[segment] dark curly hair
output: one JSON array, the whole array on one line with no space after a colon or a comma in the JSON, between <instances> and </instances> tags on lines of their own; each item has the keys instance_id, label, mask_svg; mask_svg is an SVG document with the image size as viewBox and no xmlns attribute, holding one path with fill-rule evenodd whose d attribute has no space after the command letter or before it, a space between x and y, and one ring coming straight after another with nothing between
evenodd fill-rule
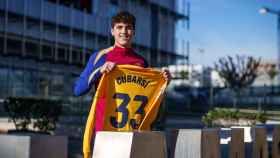
<instances>
[{"instance_id":1,"label":"dark curly hair","mask_svg":"<svg viewBox=\"0 0 280 158\"><path fill-rule=\"evenodd\" d=\"M134 30L135 28L136 19L135 16L130 13L126 11L122 11L120 12L114 16L112 18L111 25L112 29L114 27L116 23L122 23L131 24Z\"/></svg>"}]
</instances>

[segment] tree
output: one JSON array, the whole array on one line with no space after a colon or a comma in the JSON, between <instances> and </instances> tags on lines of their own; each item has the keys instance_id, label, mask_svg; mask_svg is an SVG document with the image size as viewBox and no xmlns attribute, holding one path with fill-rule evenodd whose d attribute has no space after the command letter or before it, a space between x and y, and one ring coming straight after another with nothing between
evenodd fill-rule
<instances>
[{"instance_id":1,"label":"tree","mask_svg":"<svg viewBox=\"0 0 280 158\"><path fill-rule=\"evenodd\" d=\"M224 57L219 59L217 63L215 63L215 68L218 72L221 77L225 80L225 85L233 90L237 96L238 97L239 97L241 90L251 85L254 81L258 74L258 68L260 64L261 59L256 59L251 56L244 56L236 55L235 61L231 56ZM236 107L236 100L234 100L234 107Z\"/></svg>"},{"instance_id":2,"label":"tree","mask_svg":"<svg viewBox=\"0 0 280 158\"><path fill-rule=\"evenodd\" d=\"M274 78L278 75L278 71L277 70L276 65L272 64L273 65L268 65L266 69L266 72L270 79L271 83L271 92L273 93L274 90L273 89L274 83L273 85Z\"/></svg>"},{"instance_id":3,"label":"tree","mask_svg":"<svg viewBox=\"0 0 280 158\"><path fill-rule=\"evenodd\" d=\"M180 73L180 77L183 79L189 79L189 72L186 70L182 70L178 73Z\"/></svg>"}]
</instances>

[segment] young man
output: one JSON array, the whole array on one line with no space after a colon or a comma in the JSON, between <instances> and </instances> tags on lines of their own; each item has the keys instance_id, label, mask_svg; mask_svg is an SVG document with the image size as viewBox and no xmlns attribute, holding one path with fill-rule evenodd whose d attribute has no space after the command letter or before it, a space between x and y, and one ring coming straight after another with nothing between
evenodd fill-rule
<instances>
[{"instance_id":1,"label":"young man","mask_svg":"<svg viewBox=\"0 0 280 158\"><path fill-rule=\"evenodd\" d=\"M113 70L116 65L134 65L146 68L148 65L146 60L141 56L135 53L132 47L132 40L135 33L135 22L136 20L134 16L127 12L120 12L112 18L112 22L111 33L114 38L114 46L111 47L92 54L84 70L81 74L78 80L76 81L74 89L74 95L79 96L86 93L91 89L94 84L97 89L97 85L99 84L99 80L104 73L108 73ZM104 113L104 98L100 98L97 103L96 107L95 122L95 131L100 131L103 127L102 120ZM168 70L162 70L162 74L167 81L170 81L171 76ZM89 155L87 148L85 152L84 150L84 155Z\"/></svg>"},{"instance_id":2,"label":"young man","mask_svg":"<svg viewBox=\"0 0 280 158\"><path fill-rule=\"evenodd\" d=\"M112 24L111 33L114 38L115 43L113 47L108 48L92 54L84 70L81 74L78 80L76 81L74 89L74 95L77 96L83 95L89 91L94 84L97 88L98 80L99 80L103 73L109 73L117 65L129 64L144 67L148 67L147 61L141 56L135 53L131 46L133 37L135 34L135 23L136 19L133 15L127 12L120 12L112 18ZM162 71L163 75L166 80L170 81L171 76L168 70L164 69Z\"/></svg>"}]
</instances>

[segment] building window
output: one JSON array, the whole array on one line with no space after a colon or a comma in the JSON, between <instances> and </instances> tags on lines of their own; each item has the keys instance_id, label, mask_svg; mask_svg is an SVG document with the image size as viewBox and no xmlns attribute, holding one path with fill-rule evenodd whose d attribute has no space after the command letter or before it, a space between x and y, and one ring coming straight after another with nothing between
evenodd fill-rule
<instances>
[{"instance_id":1,"label":"building window","mask_svg":"<svg viewBox=\"0 0 280 158\"><path fill-rule=\"evenodd\" d=\"M88 13L92 13L92 0L46 0L53 3L57 3L61 5L63 5L69 7L73 6L76 9L83 11L85 10Z\"/></svg>"},{"instance_id":2,"label":"building window","mask_svg":"<svg viewBox=\"0 0 280 158\"><path fill-rule=\"evenodd\" d=\"M1 81L0 88L0 97L2 98L6 98L9 94L8 95L9 91L9 87L8 89L9 85L8 73L8 69L2 68L0 70L0 83Z\"/></svg>"},{"instance_id":3,"label":"building window","mask_svg":"<svg viewBox=\"0 0 280 158\"><path fill-rule=\"evenodd\" d=\"M38 75L36 74L39 74L35 71L28 70L24 70L24 96L34 96L38 95Z\"/></svg>"},{"instance_id":4,"label":"building window","mask_svg":"<svg viewBox=\"0 0 280 158\"><path fill-rule=\"evenodd\" d=\"M4 53L4 38L2 37L0 37L0 54Z\"/></svg>"},{"instance_id":5,"label":"building window","mask_svg":"<svg viewBox=\"0 0 280 158\"><path fill-rule=\"evenodd\" d=\"M11 70L9 74L9 79L12 84L11 84L12 86L10 87L11 89L12 96L24 96L24 76L23 78L24 74L23 71L19 70Z\"/></svg>"},{"instance_id":6,"label":"building window","mask_svg":"<svg viewBox=\"0 0 280 158\"><path fill-rule=\"evenodd\" d=\"M53 58L53 54L54 50L53 47L52 47L48 45L43 45L42 48L42 56L43 60L52 60Z\"/></svg>"},{"instance_id":7,"label":"building window","mask_svg":"<svg viewBox=\"0 0 280 158\"><path fill-rule=\"evenodd\" d=\"M84 52L85 54L86 63L90 58L91 54L89 52Z\"/></svg>"},{"instance_id":8,"label":"building window","mask_svg":"<svg viewBox=\"0 0 280 158\"><path fill-rule=\"evenodd\" d=\"M22 51L22 42L19 40L12 39L8 39L7 42L7 50L8 54L13 55L20 55Z\"/></svg>"},{"instance_id":9,"label":"building window","mask_svg":"<svg viewBox=\"0 0 280 158\"><path fill-rule=\"evenodd\" d=\"M49 74L45 72L39 72L38 75L38 87L39 91L38 95L42 97L49 97L50 83L50 74Z\"/></svg>"},{"instance_id":10,"label":"building window","mask_svg":"<svg viewBox=\"0 0 280 158\"><path fill-rule=\"evenodd\" d=\"M118 9L118 4L119 6L118 0L111 0L110 3L111 1L109 10L108 14L109 12L109 17L111 17L115 15L117 13Z\"/></svg>"},{"instance_id":11,"label":"building window","mask_svg":"<svg viewBox=\"0 0 280 158\"><path fill-rule=\"evenodd\" d=\"M25 44L26 50L25 50L26 52L25 53L27 57L36 57L34 58L39 57L38 53L39 55L39 45L35 43L31 42L26 42Z\"/></svg>"},{"instance_id":12,"label":"building window","mask_svg":"<svg viewBox=\"0 0 280 158\"><path fill-rule=\"evenodd\" d=\"M77 50L73 50L72 53L72 60L73 64L82 64L82 52Z\"/></svg>"},{"instance_id":13,"label":"building window","mask_svg":"<svg viewBox=\"0 0 280 158\"><path fill-rule=\"evenodd\" d=\"M58 52L57 57L58 61L66 62L67 60L67 53L65 49L63 48L58 48L57 54Z\"/></svg>"},{"instance_id":14,"label":"building window","mask_svg":"<svg viewBox=\"0 0 280 158\"><path fill-rule=\"evenodd\" d=\"M119 3L118 0L110 0L111 4L116 5L120 4Z\"/></svg>"},{"instance_id":15,"label":"building window","mask_svg":"<svg viewBox=\"0 0 280 158\"><path fill-rule=\"evenodd\" d=\"M99 48L104 48L108 47L108 39L104 36L99 36L98 39L98 44Z\"/></svg>"},{"instance_id":16,"label":"building window","mask_svg":"<svg viewBox=\"0 0 280 158\"><path fill-rule=\"evenodd\" d=\"M51 87L50 91L51 89L50 94L52 96L63 96L64 94L64 77L63 75L53 74L52 77L51 81L51 85L50 89Z\"/></svg>"}]
</instances>

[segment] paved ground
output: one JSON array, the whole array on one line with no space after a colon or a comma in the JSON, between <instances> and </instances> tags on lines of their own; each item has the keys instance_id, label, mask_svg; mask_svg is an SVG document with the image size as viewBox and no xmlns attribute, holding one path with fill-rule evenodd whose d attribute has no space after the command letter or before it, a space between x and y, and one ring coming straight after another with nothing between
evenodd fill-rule
<instances>
[{"instance_id":1,"label":"paved ground","mask_svg":"<svg viewBox=\"0 0 280 158\"><path fill-rule=\"evenodd\" d=\"M203 128L203 123L201 122L201 118L199 117L195 117L181 116L177 117L179 116L174 117L176 116L171 117L173 116L169 117L168 117L165 122L165 127L168 128L184 129L193 128Z\"/></svg>"}]
</instances>

